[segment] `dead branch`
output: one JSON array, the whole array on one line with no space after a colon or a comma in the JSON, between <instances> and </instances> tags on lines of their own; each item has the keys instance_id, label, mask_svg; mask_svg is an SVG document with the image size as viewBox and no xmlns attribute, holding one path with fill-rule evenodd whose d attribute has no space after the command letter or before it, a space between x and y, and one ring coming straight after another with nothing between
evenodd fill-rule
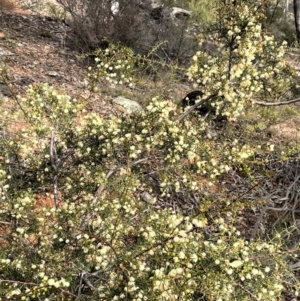
<instances>
[{"instance_id":1,"label":"dead branch","mask_svg":"<svg viewBox=\"0 0 300 301\"><path fill-rule=\"evenodd\" d=\"M263 102L256 101L253 103L263 106L281 106L290 104L300 102L300 98L298 98L288 101L275 103Z\"/></svg>"},{"instance_id":2,"label":"dead branch","mask_svg":"<svg viewBox=\"0 0 300 301\"><path fill-rule=\"evenodd\" d=\"M50 155L51 165L53 169L54 172L53 177L53 191L55 203L56 208L58 208L59 204L58 195L58 166L59 162L56 149L55 140L55 134L53 130L52 129L51 134L50 151Z\"/></svg>"}]
</instances>

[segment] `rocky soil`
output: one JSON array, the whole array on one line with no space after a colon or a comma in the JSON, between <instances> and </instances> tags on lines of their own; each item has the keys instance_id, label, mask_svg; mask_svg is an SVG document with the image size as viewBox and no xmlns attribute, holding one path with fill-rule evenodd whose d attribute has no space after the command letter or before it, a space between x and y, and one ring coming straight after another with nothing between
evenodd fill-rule
<instances>
[{"instance_id":1,"label":"rocky soil","mask_svg":"<svg viewBox=\"0 0 300 301\"><path fill-rule=\"evenodd\" d=\"M46 82L58 89L64 87L67 93L73 97L86 99L94 109L105 114L113 109L109 106L109 98L103 94L99 93L93 93L88 89L84 83L86 69L88 61L84 60L80 57L81 53L74 48L72 44L73 33L70 27L46 15L39 14L35 14L30 11L18 9L13 11L0 10L0 59L8 69L9 81L13 84L11 92L0 78L0 95L4 100L8 101L12 93L24 93L28 85Z\"/></svg>"}]
</instances>

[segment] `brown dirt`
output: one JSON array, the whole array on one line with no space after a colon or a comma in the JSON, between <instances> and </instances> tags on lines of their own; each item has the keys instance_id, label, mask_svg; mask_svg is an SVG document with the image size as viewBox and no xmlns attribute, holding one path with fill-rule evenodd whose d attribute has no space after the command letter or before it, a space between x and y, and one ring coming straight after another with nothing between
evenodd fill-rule
<instances>
[{"instance_id":1,"label":"brown dirt","mask_svg":"<svg viewBox=\"0 0 300 301\"><path fill-rule=\"evenodd\" d=\"M270 127L270 130L275 136L288 139L289 140L299 140L300 138L300 127L299 129L300 120L299 116L295 116L284 122L274 125Z\"/></svg>"},{"instance_id":2,"label":"brown dirt","mask_svg":"<svg viewBox=\"0 0 300 301\"><path fill-rule=\"evenodd\" d=\"M17 9L12 11L0 10L0 60L5 62L5 66L8 68L9 80L12 84L12 91L8 91L0 77L0 96L3 95L6 102L10 102L11 96L11 92L15 94L24 93L30 84L46 82L58 89L64 87L67 93L73 97L87 100L90 105L99 112L105 114L111 109L107 101L108 97L102 94L93 93L82 84L85 78L86 66L85 62L79 57L81 53L75 50L71 42L73 35L72 30L66 25L46 16L33 14L30 12Z\"/></svg>"}]
</instances>

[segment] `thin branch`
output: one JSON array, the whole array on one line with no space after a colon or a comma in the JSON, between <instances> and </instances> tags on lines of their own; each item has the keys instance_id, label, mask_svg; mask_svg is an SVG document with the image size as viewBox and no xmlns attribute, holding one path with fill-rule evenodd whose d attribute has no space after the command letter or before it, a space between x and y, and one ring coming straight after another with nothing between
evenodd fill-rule
<instances>
[{"instance_id":1,"label":"thin branch","mask_svg":"<svg viewBox=\"0 0 300 301\"><path fill-rule=\"evenodd\" d=\"M0 221L0 224L11 225L13 223L9 222Z\"/></svg>"},{"instance_id":2,"label":"thin branch","mask_svg":"<svg viewBox=\"0 0 300 301\"><path fill-rule=\"evenodd\" d=\"M95 204L96 204L97 200L104 190L106 186L107 185L103 184L98 187L94 195L94 197L92 203ZM106 176L106 180L107 179L117 171L121 169L121 167L116 167L116 168L109 170L109 171ZM148 158L141 158L143 159L139 159L130 164L132 166L133 166L148 160Z\"/></svg>"},{"instance_id":3,"label":"thin branch","mask_svg":"<svg viewBox=\"0 0 300 301\"><path fill-rule=\"evenodd\" d=\"M10 95L15 101L26 118L28 118L28 114L27 113L22 106L20 102L16 92L13 89L7 74L3 74L3 70L0 75L0 77L3 81L7 88L8 88Z\"/></svg>"},{"instance_id":4,"label":"thin branch","mask_svg":"<svg viewBox=\"0 0 300 301\"><path fill-rule=\"evenodd\" d=\"M99 186L96 191L93 198L92 203L94 205L96 204L99 197L102 194L106 187L106 184L103 184ZM106 175L106 179L108 179L116 172L121 169L121 166L110 169L109 171ZM130 167L141 163L148 160L148 158L143 158L135 161L130 164ZM83 222L82 227L84 227L86 226L88 221L91 217L91 213L88 213Z\"/></svg>"},{"instance_id":5,"label":"thin branch","mask_svg":"<svg viewBox=\"0 0 300 301\"><path fill-rule=\"evenodd\" d=\"M12 280L4 279L0 278L0 283L11 283L15 284L28 285L37 287L41 287L42 286L39 284L31 282L27 282ZM68 291L65 290L61 288L58 289L63 293L67 294L74 297L78 297L77 296ZM47 285L43 285L42 287L46 288L50 286ZM24 296L28 295L26 293L22 295ZM6 299L8 300L12 299L10 298Z\"/></svg>"},{"instance_id":6,"label":"thin branch","mask_svg":"<svg viewBox=\"0 0 300 301\"><path fill-rule=\"evenodd\" d=\"M88 287L95 291L98 291L98 289L93 285L92 284L86 276L87 273L86 272L82 272L82 279L86 284Z\"/></svg>"},{"instance_id":7,"label":"thin branch","mask_svg":"<svg viewBox=\"0 0 300 301\"><path fill-rule=\"evenodd\" d=\"M94 195L93 199L92 204L96 204L98 198L102 193L104 190L106 186L105 184L101 185L97 188L97 189ZM118 167L113 169L112 169L107 173L106 178L107 179L112 175L118 170L121 168Z\"/></svg>"},{"instance_id":8,"label":"thin branch","mask_svg":"<svg viewBox=\"0 0 300 301\"><path fill-rule=\"evenodd\" d=\"M249 290L240 284L238 282L237 286L238 286L247 293L254 299L252 300L256 300L259 301L259 299Z\"/></svg>"},{"instance_id":9,"label":"thin branch","mask_svg":"<svg viewBox=\"0 0 300 301\"><path fill-rule=\"evenodd\" d=\"M59 204L58 195L58 161L55 143L55 135L53 129L51 132L50 152L50 158L52 167L54 171L53 180L53 187L54 199L56 208L58 208Z\"/></svg>"},{"instance_id":10,"label":"thin branch","mask_svg":"<svg viewBox=\"0 0 300 301\"><path fill-rule=\"evenodd\" d=\"M300 268L300 261L297 261L299 262L289 265L289 267L291 270L295 270Z\"/></svg>"},{"instance_id":11,"label":"thin branch","mask_svg":"<svg viewBox=\"0 0 300 301\"><path fill-rule=\"evenodd\" d=\"M96 204L99 197L102 194L106 187L106 184L103 184L99 186L96 191L93 198L92 203L94 205ZM108 179L116 172L122 168L120 167L117 167L110 169L106 175L106 179ZM91 213L88 213L88 214L85 218L83 222L83 227L85 227L88 221L91 217ZM144 161L146 159L141 159L132 163L132 165L134 165Z\"/></svg>"},{"instance_id":12,"label":"thin branch","mask_svg":"<svg viewBox=\"0 0 300 301\"><path fill-rule=\"evenodd\" d=\"M4 279L0 278L0 283L11 283L25 285L35 286L39 286L39 284L31 282L29 282L14 280Z\"/></svg>"},{"instance_id":13,"label":"thin branch","mask_svg":"<svg viewBox=\"0 0 300 301\"><path fill-rule=\"evenodd\" d=\"M93 276L94 277L98 277L100 273L101 274L102 274L109 271L109 269L100 269L100 270L90 273L86 273L89 275Z\"/></svg>"},{"instance_id":14,"label":"thin branch","mask_svg":"<svg viewBox=\"0 0 300 301\"><path fill-rule=\"evenodd\" d=\"M289 101L283 102L274 103L264 102L254 101L254 103L262 106L281 106L290 104L300 102L300 98L297 98Z\"/></svg>"}]
</instances>

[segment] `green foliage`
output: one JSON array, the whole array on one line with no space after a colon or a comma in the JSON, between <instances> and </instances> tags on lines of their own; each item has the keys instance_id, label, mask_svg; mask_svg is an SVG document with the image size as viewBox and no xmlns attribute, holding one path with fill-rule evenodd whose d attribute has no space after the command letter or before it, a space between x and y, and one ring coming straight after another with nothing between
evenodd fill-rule
<instances>
[{"instance_id":1,"label":"green foliage","mask_svg":"<svg viewBox=\"0 0 300 301\"><path fill-rule=\"evenodd\" d=\"M95 56L95 67L90 66L87 71L89 71L87 75L89 83L94 91L98 87L96 87L103 78L109 82L115 84L128 84L131 88L133 84L133 78L136 73L135 67L135 63L139 60L140 57L135 55L135 53L130 48L115 44L111 44L109 47L103 50L101 49L96 50L92 55Z\"/></svg>"},{"instance_id":2,"label":"green foliage","mask_svg":"<svg viewBox=\"0 0 300 301\"><path fill-rule=\"evenodd\" d=\"M233 120L245 112L245 106L258 101L276 101L292 88L299 80L299 74L292 69L283 57L286 50L286 43L278 44L273 37L266 35L261 28L261 23L264 19L264 15L259 6L254 2L249 1L249 6L245 3L241 4L233 4L233 2L224 1L220 1L218 9L219 19L219 29L216 33L211 35L210 39L218 42L215 46L215 53L210 55L203 51L198 51L193 58L194 62L190 68L189 75L195 86L199 85L205 94L203 98L214 96L218 96L214 103L217 111ZM201 44L204 40L203 37L199 36Z\"/></svg>"},{"instance_id":3,"label":"green foliage","mask_svg":"<svg viewBox=\"0 0 300 301\"><path fill-rule=\"evenodd\" d=\"M163 47L165 43L161 43L157 45L146 55L137 54L130 48L123 46L120 44L115 44L111 43L106 49L98 49L91 53L85 55L82 57L88 57L90 56L95 57L95 64L88 67L86 82L87 86L89 86L92 91L98 92L101 85L103 86L103 82L110 83L114 85L124 85L133 88L141 83L139 81L147 75L147 88L149 84L149 79L157 78L162 76L162 74L167 73L169 80L176 81L180 75L187 71L186 69L180 68L175 62L174 64L170 63L169 64L154 58L158 51ZM166 80L164 80L164 88L167 88Z\"/></svg>"},{"instance_id":4,"label":"green foliage","mask_svg":"<svg viewBox=\"0 0 300 301\"><path fill-rule=\"evenodd\" d=\"M193 13L193 20L197 22L200 26L208 26L212 24L216 21L215 9L217 4L217 1L207 0L188 0L187 3L188 7Z\"/></svg>"},{"instance_id":5,"label":"green foliage","mask_svg":"<svg viewBox=\"0 0 300 301\"><path fill-rule=\"evenodd\" d=\"M289 267L289 260L298 254L298 246L287 249L285 238L278 233L264 239L243 237L236 226L240 211L247 206L238 199L206 194L214 189L220 176L242 170L255 183L255 178L249 164L257 152L271 153L276 146L266 140L262 146L255 140L249 146L240 135L225 137L220 133L210 134L210 125L204 118L191 114L185 119L172 100L167 101L160 97L154 98L143 112L130 115L104 117L86 110L86 103L71 98L62 90L57 90L45 83L29 87L25 95L12 98L13 104L3 103L0 109L2 131L0 139L0 300L185 300L220 300L281 300L284 290L298 294L299 281ZM230 1L220 1L218 5L219 31L212 36L218 43L214 54L198 51L188 72L191 81L205 92L204 98L211 97L217 112L235 120L255 101L275 101L281 98L298 79L298 75L283 59L285 45L280 46L270 37L264 35L260 25L265 17L253 1L235 5ZM147 63L148 57L137 56L128 48L112 45L107 49L96 53L96 66L89 68L88 76L94 88L104 76L108 81L118 84L132 82L137 58ZM2 77L8 81L7 69L2 68ZM17 122L22 122L22 126L16 127Z\"/></svg>"},{"instance_id":6,"label":"green foliage","mask_svg":"<svg viewBox=\"0 0 300 301\"><path fill-rule=\"evenodd\" d=\"M195 208L193 215L185 215L167 207L168 196L174 197L180 192L187 196L202 189L204 184L201 175L207 174L212 178L229 169L234 162L243 162L249 153L242 147L207 141L200 128L193 128L188 120L183 123L176 122L176 106L158 99L153 100L144 113L125 119L112 116L107 120L94 113L85 113L82 120L78 120L82 105L45 84L35 88L31 87L20 103L23 110L17 110L14 116L25 119L28 125L5 140L1 162L1 182L2 198L0 216L5 229L1 241L1 299L36 300L43 298L58 300L93 298L100 300L138 299L143 300L194 300L204 295L207 300L216 300L222 296L222 300L252 300L253 295L266 300L273 300L281 294L285 276L282 272L286 265L282 256L280 238L268 243L259 241L246 242L232 225L234 214L228 200L224 218L220 217L208 224L207 215L213 209L211 201L201 205L201 212ZM55 178L60 197L56 205L53 197L49 207L38 207L36 201L40 191L51 189L55 184ZM16 163L20 164L19 169L10 170Z\"/></svg>"}]
</instances>

